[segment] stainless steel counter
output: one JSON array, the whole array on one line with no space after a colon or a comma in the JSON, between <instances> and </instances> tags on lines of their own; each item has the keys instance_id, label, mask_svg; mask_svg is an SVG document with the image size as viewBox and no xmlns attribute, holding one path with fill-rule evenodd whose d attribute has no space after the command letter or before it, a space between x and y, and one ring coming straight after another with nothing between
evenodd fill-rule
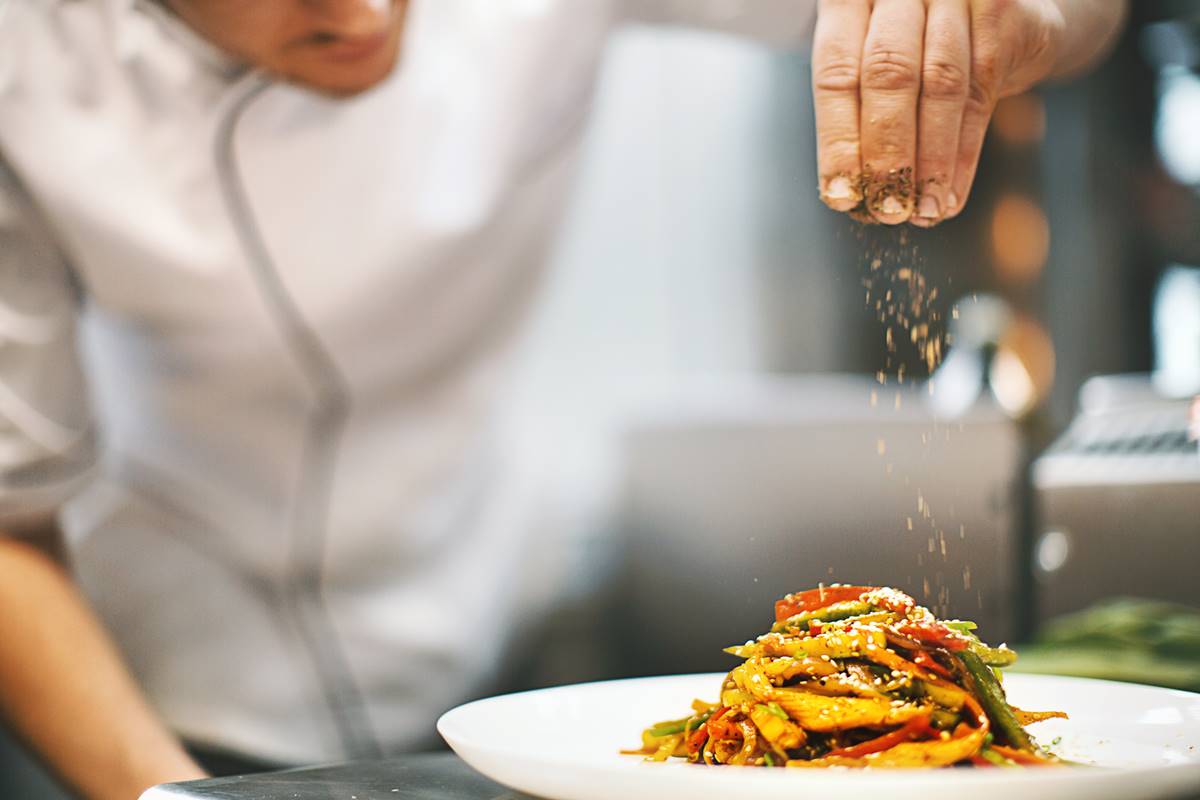
<instances>
[{"instance_id":1,"label":"stainless steel counter","mask_svg":"<svg viewBox=\"0 0 1200 800\"><path fill-rule=\"evenodd\" d=\"M452 753L436 753L276 772L165 785L148 790L140 800L395 800L400 797L409 800L534 800L530 796L509 790L480 775ZM1188 794L1180 800L1200 800L1200 794Z\"/></svg>"},{"instance_id":2,"label":"stainless steel counter","mask_svg":"<svg viewBox=\"0 0 1200 800\"><path fill-rule=\"evenodd\" d=\"M306 768L256 775L212 779L159 786L145 792L140 800L396 800L402 798L413 800L524 800L526 796L512 792L480 775L451 753L435 753L373 761L354 762L331 766Z\"/></svg>"}]
</instances>

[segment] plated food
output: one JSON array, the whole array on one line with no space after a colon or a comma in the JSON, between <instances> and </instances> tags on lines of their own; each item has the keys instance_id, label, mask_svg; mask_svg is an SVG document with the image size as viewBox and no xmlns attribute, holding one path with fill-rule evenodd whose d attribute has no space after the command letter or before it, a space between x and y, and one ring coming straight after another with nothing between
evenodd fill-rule
<instances>
[{"instance_id":1,"label":"plated food","mask_svg":"<svg viewBox=\"0 0 1200 800\"><path fill-rule=\"evenodd\" d=\"M1017 654L1006 646L989 647L976 636L974 622L939 619L904 593L892 588L834 585L788 595L776 602L776 621L769 632L725 651L742 659L720 685L718 702L694 701L689 715L658 723L642 731L642 747L632 752L660 762L676 756L698 764L814 768L900 768L965 766L1006 767L1044 766L1064 763L1038 745L1026 731L1025 725L1066 714L1056 711L1027 712L1008 704L999 670L1014 663Z\"/></svg>"}]
</instances>

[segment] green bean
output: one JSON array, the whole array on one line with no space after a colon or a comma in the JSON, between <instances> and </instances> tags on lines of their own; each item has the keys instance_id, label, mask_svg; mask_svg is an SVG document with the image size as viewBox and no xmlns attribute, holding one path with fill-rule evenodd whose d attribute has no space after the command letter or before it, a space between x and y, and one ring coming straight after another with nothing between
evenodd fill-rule
<instances>
[{"instance_id":1,"label":"green bean","mask_svg":"<svg viewBox=\"0 0 1200 800\"><path fill-rule=\"evenodd\" d=\"M990 667L1005 667L1010 666L1017 661L1017 652L1007 648L992 648L976 640L970 642L968 649L979 657L984 664Z\"/></svg>"},{"instance_id":2,"label":"green bean","mask_svg":"<svg viewBox=\"0 0 1200 800\"><path fill-rule=\"evenodd\" d=\"M772 632L780 632L791 629L806 628L809 621L829 622L841 620L869 613L872 607L862 601L845 601L838 603L834 603L823 608L799 613L777 623L772 627Z\"/></svg>"},{"instance_id":3,"label":"green bean","mask_svg":"<svg viewBox=\"0 0 1200 800\"><path fill-rule=\"evenodd\" d=\"M970 680L976 696L987 715L999 733L1011 744L1017 748L1031 752L1037 752L1033 742L1018 721L1007 701L1002 688L997 681L990 668L971 650L965 650L956 654Z\"/></svg>"},{"instance_id":4,"label":"green bean","mask_svg":"<svg viewBox=\"0 0 1200 800\"><path fill-rule=\"evenodd\" d=\"M1010 761L999 754L986 747L980 750L980 757L997 766L1006 767L1019 767L1019 765Z\"/></svg>"},{"instance_id":5,"label":"green bean","mask_svg":"<svg viewBox=\"0 0 1200 800\"><path fill-rule=\"evenodd\" d=\"M680 720L660 722L650 728L649 732L652 737L659 738L684 733L688 728L690 723L695 722L695 727L697 727L708 719L712 715L712 710L706 710L700 714L691 716Z\"/></svg>"}]
</instances>

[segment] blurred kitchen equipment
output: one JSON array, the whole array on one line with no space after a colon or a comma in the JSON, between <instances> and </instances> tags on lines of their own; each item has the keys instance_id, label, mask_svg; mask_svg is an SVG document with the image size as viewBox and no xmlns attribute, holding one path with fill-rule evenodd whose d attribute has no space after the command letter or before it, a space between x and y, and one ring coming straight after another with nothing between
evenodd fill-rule
<instances>
[{"instance_id":1,"label":"blurred kitchen equipment","mask_svg":"<svg viewBox=\"0 0 1200 800\"><path fill-rule=\"evenodd\" d=\"M1016 419L1024 418L1041 404L1053 385L1055 361L1053 349L1045 332L1035 320L1019 312L997 295L975 294L961 298L956 304L947 340L953 347L933 376L930 403L935 410L944 415L954 416L967 411L986 391L1004 412Z\"/></svg>"},{"instance_id":2,"label":"blurred kitchen equipment","mask_svg":"<svg viewBox=\"0 0 1200 800\"><path fill-rule=\"evenodd\" d=\"M1174 179L1185 185L1200 186L1200 144L1193 133L1200 111L1197 104L1200 92L1200 18L1193 8L1187 17L1158 21L1145 26L1141 36L1141 52L1157 74L1157 87L1158 106L1154 129L1155 145L1163 166Z\"/></svg>"},{"instance_id":3,"label":"blurred kitchen equipment","mask_svg":"<svg viewBox=\"0 0 1200 800\"><path fill-rule=\"evenodd\" d=\"M1178 398L1200 394L1200 268L1173 265L1165 271L1158 284L1153 307L1153 322L1155 353L1154 388L1165 396Z\"/></svg>"},{"instance_id":4,"label":"blurred kitchen equipment","mask_svg":"<svg viewBox=\"0 0 1200 800\"><path fill-rule=\"evenodd\" d=\"M1200 394L1193 398L1189 408L1188 437L1197 444L1200 449Z\"/></svg>"},{"instance_id":5,"label":"blurred kitchen equipment","mask_svg":"<svg viewBox=\"0 0 1200 800\"><path fill-rule=\"evenodd\" d=\"M1156 391L1149 375L1128 375L1091 378L1080 390L1080 413L1061 437L1035 463L1033 471L1039 534L1033 553L1039 588L1039 616L1044 619L1082 608L1107 597L1125 595L1195 604L1200 556L1200 457L1188 434L1190 398L1170 399Z\"/></svg>"},{"instance_id":6,"label":"blurred kitchen equipment","mask_svg":"<svg viewBox=\"0 0 1200 800\"><path fill-rule=\"evenodd\" d=\"M990 402L978 403L956 418L938 417L930 407L928 385L882 385L867 376L811 376L791 378L745 378L708 386L686 386L641 417L625 437L623 459L626 544L622 604L614 624L621 649L632 657L627 671L641 674L727 668L719 650L762 628L774 598L822 582L878 583L902 588L943 613L977 620L988 639L1000 641L1012 635L1014 574L1017 568L1015 486L1022 458L1016 424Z\"/></svg>"}]
</instances>

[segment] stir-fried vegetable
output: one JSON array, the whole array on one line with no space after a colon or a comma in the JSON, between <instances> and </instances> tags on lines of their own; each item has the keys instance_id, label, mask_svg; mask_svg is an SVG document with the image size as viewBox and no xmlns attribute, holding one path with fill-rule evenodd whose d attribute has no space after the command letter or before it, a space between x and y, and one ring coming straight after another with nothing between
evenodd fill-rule
<instances>
[{"instance_id":1,"label":"stir-fried vegetable","mask_svg":"<svg viewBox=\"0 0 1200 800\"><path fill-rule=\"evenodd\" d=\"M965 651L956 655L966 672L968 684L1001 735L1011 744L1023 750L1032 752L1036 749L1029 736L1018 721L1014 712L1007 702L1003 690L991 669L974 653Z\"/></svg>"},{"instance_id":2,"label":"stir-fried vegetable","mask_svg":"<svg viewBox=\"0 0 1200 800\"><path fill-rule=\"evenodd\" d=\"M636 752L658 762L674 756L705 764L806 767L905 768L965 765L1018 767L1062 763L1039 749L1022 725L1065 714L1058 712L1028 712L1010 707L997 677L999 668L1011 664L1017 655L1007 647L991 648L977 638L974 623L959 620L943 621L896 589L860 586L830 586L789 595L776 603L776 620L771 630L754 640L725 651L744 660L722 682L719 706L696 700L691 716L659 723L643 731L643 747Z\"/></svg>"},{"instance_id":3,"label":"stir-fried vegetable","mask_svg":"<svg viewBox=\"0 0 1200 800\"><path fill-rule=\"evenodd\" d=\"M776 621L781 622L802 612L809 612L850 601L859 601L863 594L873 591L879 587L849 586L830 586L789 594L775 603Z\"/></svg>"},{"instance_id":4,"label":"stir-fried vegetable","mask_svg":"<svg viewBox=\"0 0 1200 800\"><path fill-rule=\"evenodd\" d=\"M930 733L931 714L922 714L910 720L900 727L879 737L862 742L856 745L836 748L828 753L826 757L839 757L858 758L878 752L890 749L896 745L913 739L924 738Z\"/></svg>"},{"instance_id":5,"label":"stir-fried vegetable","mask_svg":"<svg viewBox=\"0 0 1200 800\"><path fill-rule=\"evenodd\" d=\"M853 697L830 697L809 692L801 688L779 688L775 695L780 706L797 722L808 731L825 732L866 728L877 728L904 723L916 717L929 714L925 707L903 702Z\"/></svg>"}]
</instances>

